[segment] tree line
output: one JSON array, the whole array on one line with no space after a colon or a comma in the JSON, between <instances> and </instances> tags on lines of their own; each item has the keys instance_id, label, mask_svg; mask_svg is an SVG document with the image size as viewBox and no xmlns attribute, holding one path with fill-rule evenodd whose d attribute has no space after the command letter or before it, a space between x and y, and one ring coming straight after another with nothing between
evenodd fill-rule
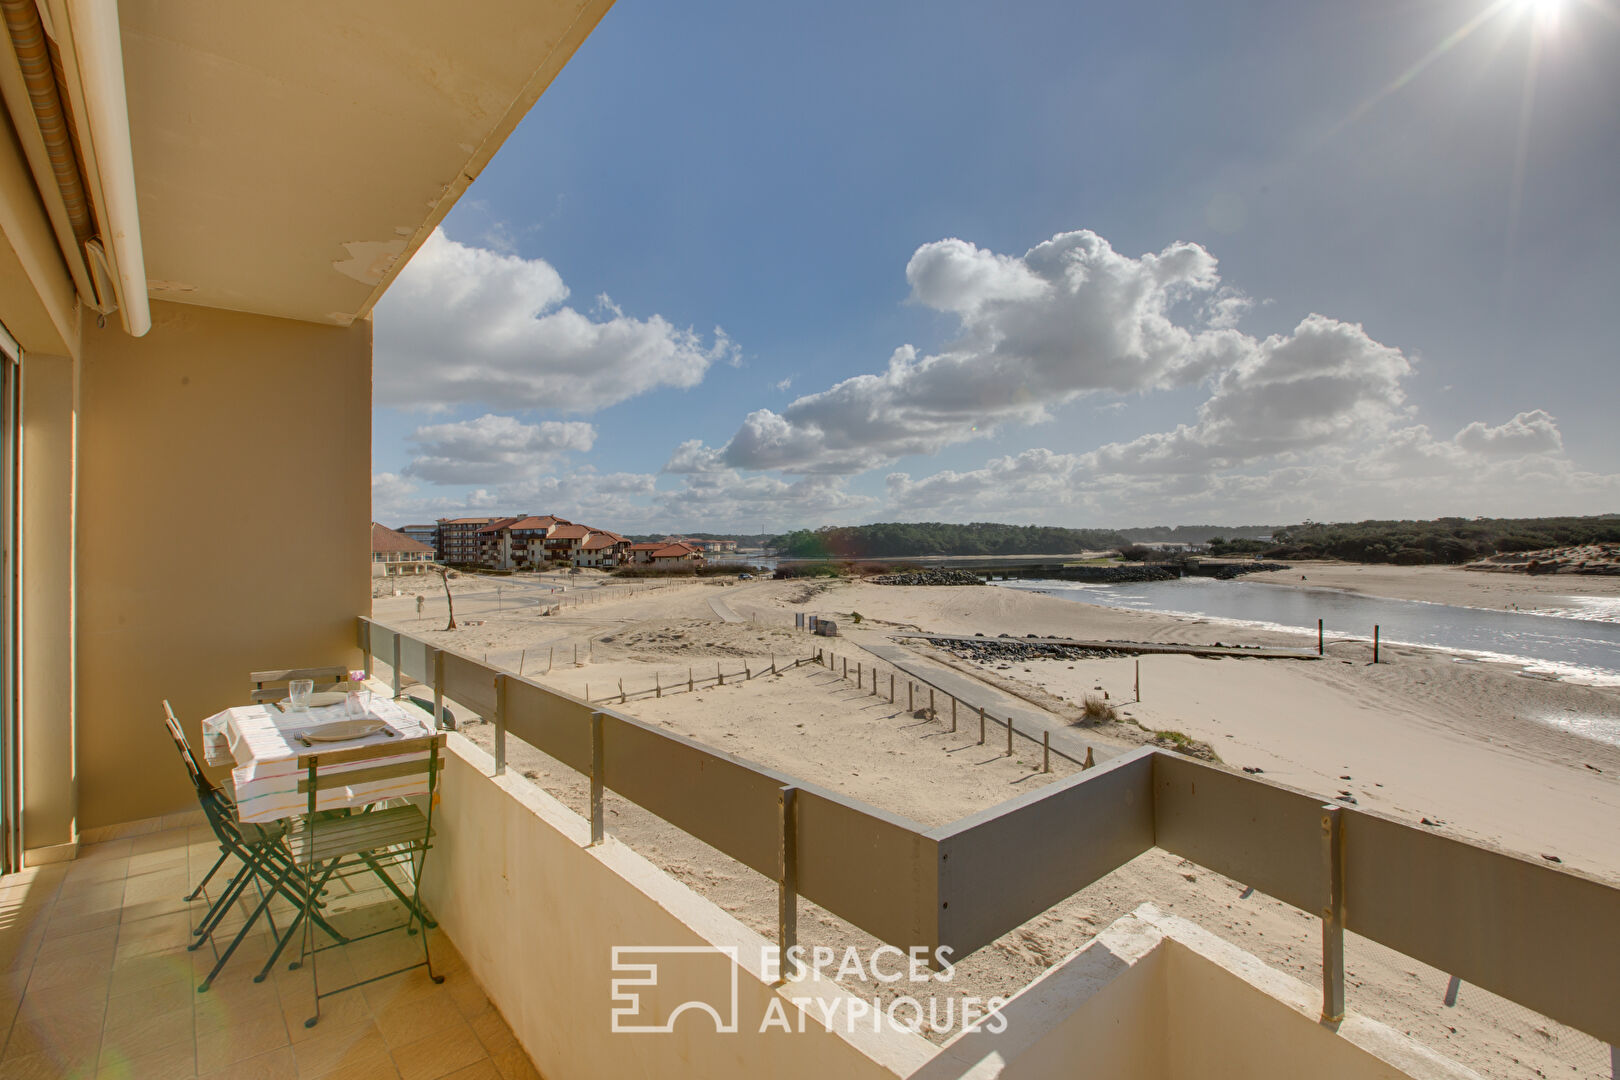
<instances>
[{"instance_id":1,"label":"tree line","mask_svg":"<svg viewBox=\"0 0 1620 1080\"><path fill-rule=\"evenodd\" d=\"M1023 526L995 523L888 522L856 526L826 526L813 530L797 530L772 538L767 545L782 556L792 558L896 558L935 555L1009 555L1074 553L1090 550L1114 550L1128 541L1114 530L1075 529L1047 526Z\"/></svg>"},{"instance_id":2,"label":"tree line","mask_svg":"<svg viewBox=\"0 0 1620 1080\"><path fill-rule=\"evenodd\" d=\"M1585 517L1510 518L1442 518L1425 521L1370 520L1354 523L1306 523L1274 530L1269 539L1215 537L1208 542L1211 555L1254 555L1272 559L1336 559L1362 563L1429 564L1460 564L1498 554L1586 544L1620 542L1620 514Z\"/></svg>"}]
</instances>

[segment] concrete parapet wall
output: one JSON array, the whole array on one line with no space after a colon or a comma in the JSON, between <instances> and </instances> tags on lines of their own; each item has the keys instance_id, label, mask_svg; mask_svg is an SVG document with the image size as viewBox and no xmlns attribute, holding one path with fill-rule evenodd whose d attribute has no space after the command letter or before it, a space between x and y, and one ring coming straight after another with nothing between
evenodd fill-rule
<instances>
[{"instance_id":1,"label":"concrete parapet wall","mask_svg":"<svg viewBox=\"0 0 1620 1080\"><path fill-rule=\"evenodd\" d=\"M558 1080L597 1076L906 1078L936 1080L1094 1076L1122 1080L1196 1075L1211 1078L1311 1076L1342 1080L1402 1077L1466 1080L1474 1075L1380 1024L1353 1016L1333 1028L1316 1022L1317 992L1195 926L1144 905L1059 963L1006 1004L1003 1025L981 1024L941 1046L901 1029L828 1029L813 1017L791 1033L764 1022L780 1014L799 1027L798 999L813 998L821 1010L860 1001L828 980L776 984L759 962L767 941L612 838L589 847L589 824L526 779L491 775L494 761L466 738L451 733L424 890L433 912L541 1072ZM614 946L687 948L696 953L629 958L659 963L656 985L634 986L633 1018L657 1022L693 1000L723 1003L735 969L736 1032L721 1033L708 1015L680 1015L666 1034L613 1032L613 1016ZM739 961L734 968L716 949L735 949Z\"/></svg>"}]
</instances>

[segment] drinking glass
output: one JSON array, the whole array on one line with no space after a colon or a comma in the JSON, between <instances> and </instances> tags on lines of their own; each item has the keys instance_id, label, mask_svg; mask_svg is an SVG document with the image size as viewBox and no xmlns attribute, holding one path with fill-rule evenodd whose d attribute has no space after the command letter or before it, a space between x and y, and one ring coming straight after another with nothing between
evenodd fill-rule
<instances>
[{"instance_id":1,"label":"drinking glass","mask_svg":"<svg viewBox=\"0 0 1620 1080\"><path fill-rule=\"evenodd\" d=\"M302 713L308 711L311 696L313 692L314 684L313 679L295 679L289 681L289 699L292 711Z\"/></svg>"}]
</instances>

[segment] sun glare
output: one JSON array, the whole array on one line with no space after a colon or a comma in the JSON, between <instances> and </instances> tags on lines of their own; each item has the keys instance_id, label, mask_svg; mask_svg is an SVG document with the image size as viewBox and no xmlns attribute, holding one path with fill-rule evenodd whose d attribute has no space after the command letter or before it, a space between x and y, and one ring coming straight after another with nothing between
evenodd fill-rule
<instances>
[{"instance_id":1,"label":"sun glare","mask_svg":"<svg viewBox=\"0 0 1620 1080\"><path fill-rule=\"evenodd\" d=\"M1556 31L1565 0L1520 0L1521 7L1527 10L1537 31L1544 33L1550 33Z\"/></svg>"}]
</instances>

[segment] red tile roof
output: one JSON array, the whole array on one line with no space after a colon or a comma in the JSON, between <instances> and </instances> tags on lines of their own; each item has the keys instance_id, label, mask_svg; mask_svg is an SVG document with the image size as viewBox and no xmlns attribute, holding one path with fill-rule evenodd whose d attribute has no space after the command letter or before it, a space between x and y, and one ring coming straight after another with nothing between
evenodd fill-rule
<instances>
[{"instance_id":1,"label":"red tile roof","mask_svg":"<svg viewBox=\"0 0 1620 1080\"><path fill-rule=\"evenodd\" d=\"M630 551L655 551L669 546L661 542L637 542L630 545Z\"/></svg>"},{"instance_id":2,"label":"red tile roof","mask_svg":"<svg viewBox=\"0 0 1620 1080\"><path fill-rule=\"evenodd\" d=\"M548 539L585 539L591 534L591 530L585 526L572 524L561 524L549 534Z\"/></svg>"},{"instance_id":3,"label":"red tile roof","mask_svg":"<svg viewBox=\"0 0 1620 1080\"><path fill-rule=\"evenodd\" d=\"M434 548L372 521L371 526L373 553L433 553Z\"/></svg>"},{"instance_id":4,"label":"red tile roof","mask_svg":"<svg viewBox=\"0 0 1620 1080\"><path fill-rule=\"evenodd\" d=\"M674 543L659 548L652 553L653 558L676 558L700 554L699 550L686 543Z\"/></svg>"},{"instance_id":5,"label":"red tile roof","mask_svg":"<svg viewBox=\"0 0 1620 1080\"><path fill-rule=\"evenodd\" d=\"M611 548L621 541L611 534L601 533L595 533L581 545L583 550L599 550Z\"/></svg>"}]
</instances>

